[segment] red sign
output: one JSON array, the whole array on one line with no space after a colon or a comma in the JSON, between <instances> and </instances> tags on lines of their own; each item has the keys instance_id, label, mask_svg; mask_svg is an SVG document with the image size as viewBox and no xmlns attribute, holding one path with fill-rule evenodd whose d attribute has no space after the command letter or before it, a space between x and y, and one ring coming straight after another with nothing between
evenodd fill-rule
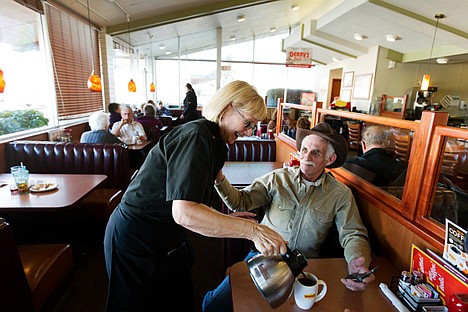
<instances>
[{"instance_id":1,"label":"red sign","mask_svg":"<svg viewBox=\"0 0 468 312\"><path fill-rule=\"evenodd\" d=\"M312 49L306 48L289 48L287 49L286 50L286 66L289 67L297 67L308 68L312 67Z\"/></svg>"},{"instance_id":2,"label":"red sign","mask_svg":"<svg viewBox=\"0 0 468 312\"><path fill-rule=\"evenodd\" d=\"M433 258L417 247L413 244L412 251L412 256L411 271L417 270L424 274L424 281L434 287L439 292L441 300L445 304L446 300L453 294L468 294L468 284L464 282L443 266L440 262Z\"/></svg>"}]
</instances>

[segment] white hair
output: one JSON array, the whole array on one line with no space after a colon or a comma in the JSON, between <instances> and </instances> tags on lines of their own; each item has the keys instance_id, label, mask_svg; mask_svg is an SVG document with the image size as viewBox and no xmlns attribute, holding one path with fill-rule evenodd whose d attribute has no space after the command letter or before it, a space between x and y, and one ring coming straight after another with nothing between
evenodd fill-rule
<instances>
[{"instance_id":1,"label":"white hair","mask_svg":"<svg viewBox=\"0 0 468 312\"><path fill-rule=\"evenodd\" d=\"M89 120L88 120L90 127L92 131L103 130L107 130L108 127L110 123L109 120L109 114L102 112L96 112L89 116Z\"/></svg>"}]
</instances>

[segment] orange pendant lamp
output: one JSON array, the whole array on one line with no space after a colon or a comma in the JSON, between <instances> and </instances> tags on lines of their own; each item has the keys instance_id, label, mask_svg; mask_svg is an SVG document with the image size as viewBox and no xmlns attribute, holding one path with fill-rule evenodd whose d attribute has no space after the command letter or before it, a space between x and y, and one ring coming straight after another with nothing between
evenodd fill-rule
<instances>
[{"instance_id":1,"label":"orange pendant lamp","mask_svg":"<svg viewBox=\"0 0 468 312\"><path fill-rule=\"evenodd\" d=\"M150 41L150 52L151 68L151 74L153 71L153 65L152 46L152 40L150 40L154 37L148 32L148 34ZM154 83L153 82L150 84L150 88L149 90L150 92L154 92L156 91Z\"/></svg>"},{"instance_id":2,"label":"orange pendant lamp","mask_svg":"<svg viewBox=\"0 0 468 312\"><path fill-rule=\"evenodd\" d=\"M93 92L101 92L102 90L102 86L100 77L96 74L95 74L94 70L93 70L89 78L87 83L88 85L88 89Z\"/></svg>"},{"instance_id":3,"label":"orange pendant lamp","mask_svg":"<svg viewBox=\"0 0 468 312\"><path fill-rule=\"evenodd\" d=\"M3 93L5 88L5 84L4 75L3 71L0 68L0 93Z\"/></svg>"},{"instance_id":4,"label":"orange pendant lamp","mask_svg":"<svg viewBox=\"0 0 468 312\"><path fill-rule=\"evenodd\" d=\"M421 91L427 91L429 88L430 79L429 70L430 64L432 57L437 30L438 28L439 20L445 18L445 14L440 13L435 15L436 21L434 33L430 53L428 67L427 71L428 73L424 75L421 84Z\"/></svg>"},{"instance_id":5,"label":"orange pendant lamp","mask_svg":"<svg viewBox=\"0 0 468 312\"><path fill-rule=\"evenodd\" d=\"M96 75L94 71L94 56L93 43L93 39L91 27L90 13L89 0L87 0L88 21L89 30L91 43L91 55L90 53L92 63L92 67L93 69L91 74L88 79L87 84L88 89L93 92L101 92L102 90L102 86L100 76Z\"/></svg>"},{"instance_id":6,"label":"orange pendant lamp","mask_svg":"<svg viewBox=\"0 0 468 312\"><path fill-rule=\"evenodd\" d=\"M128 84L128 91L131 92L136 92L136 85L134 81L133 80L132 78Z\"/></svg>"}]
</instances>

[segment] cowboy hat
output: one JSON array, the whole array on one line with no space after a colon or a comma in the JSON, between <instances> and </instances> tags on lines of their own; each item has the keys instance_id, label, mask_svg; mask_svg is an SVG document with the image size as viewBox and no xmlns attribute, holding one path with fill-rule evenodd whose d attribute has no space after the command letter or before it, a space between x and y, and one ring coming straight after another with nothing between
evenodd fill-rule
<instances>
[{"instance_id":1,"label":"cowboy hat","mask_svg":"<svg viewBox=\"0 0 468 312\"><path fill-rule=\"evenodd\" d=\"M313 134L321 137L327 139L331 143L335 150L335 153L337 156L336 160L331 164L326 167L329 168L336 168L342 166L346 159L347 158L348 146L346 139L342 136L338 134L337 135L327 122L320 122L310 130L308 129L297 128L296 139L296 146L298 151L300 151L303 139L307 136Z\"/></svg>"}]
</instances>

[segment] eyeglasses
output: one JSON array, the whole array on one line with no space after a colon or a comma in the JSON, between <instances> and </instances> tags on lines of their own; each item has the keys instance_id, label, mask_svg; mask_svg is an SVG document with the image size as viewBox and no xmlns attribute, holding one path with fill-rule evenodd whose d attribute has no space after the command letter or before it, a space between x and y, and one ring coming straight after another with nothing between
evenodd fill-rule
<instances>
[{"instance_id":1,"label":"eyeglasses","mask_svg":"<svg viewBox=\"0 0 468 312\"><path fill-rule=\"evenodd\" d=\"M239 111L236 107L232 106L236 111L242 119L243 120L245 124L244 125L245 130L250 130L250 128L253 132L255 130L256 126L251 120L246 120L242 114Z\"/></svg>"}]
</instances>

